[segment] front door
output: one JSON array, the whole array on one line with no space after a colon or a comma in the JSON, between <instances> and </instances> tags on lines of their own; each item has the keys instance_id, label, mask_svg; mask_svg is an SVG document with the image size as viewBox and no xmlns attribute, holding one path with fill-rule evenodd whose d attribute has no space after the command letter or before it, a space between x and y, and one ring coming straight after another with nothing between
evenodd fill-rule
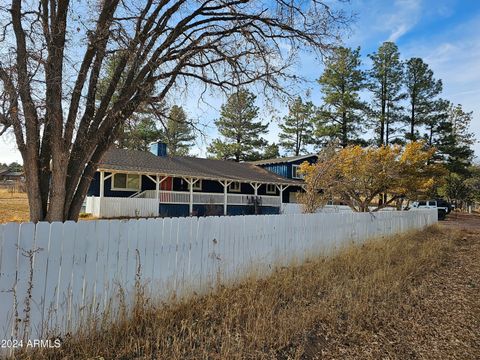
<instances>
[{"instance_id":1,"label":"front door","mask_svg":"<svg viewBox=\"0 0 480 360\"><path fill-rule=\"evenodd\" d=\"M168 191L172 191L173 187L173 178L171 177L167 177L166 179L162 181L160 188L160 190Z\"/></svg>"}]
</instances>

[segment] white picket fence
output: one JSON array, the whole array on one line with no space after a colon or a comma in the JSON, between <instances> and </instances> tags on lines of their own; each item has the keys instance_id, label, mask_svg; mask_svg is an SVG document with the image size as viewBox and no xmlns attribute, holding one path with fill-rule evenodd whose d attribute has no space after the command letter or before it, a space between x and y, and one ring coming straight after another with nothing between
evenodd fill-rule
<instances>
[{"instance_id":1,"label":"white picket fence","mask_svg":"<svg viewBox=\"0 0 480 360\"><path fill-rule=\"evenodd\" d=\"M47 334L74 331L80 324L93 316L98 316L118 300L119 287L129 300L139 275L152 296L162 298L174 294L182 296L192 291L201 292L209 291L216 284L236 281L253 271L260 275L268 274L276 266L299 262L316 255L327 254L351 242L361 242L369 238L393 234L424 227L437 221L436 210L389 212L371 214L348 213L242 216L224 217L111 220L56 223L9 223L0 226L0 335L4 338L27 339L44 338Z\"/></svg>"},{"instance_id":2,"label":"white picket fence","mask_svg":"<svg viewBox=\"0 0 480 360\"><path fill-rule=\"evenodd\" d=\"M354 212L349 206L343 205L325 205L324 207L320 208L315 212L320 213L329 213L350 212ZM282 203L281 209L281 213L290 215L295 214L300 214L303 212L301 204L297 203Z\"/></svg>"},{"instance_id":3,"label":"white picket fence","mask_svg":"<svg viewBox=\"0 0 480 360\"><path fill-rule=\"evenodd\" d=\"M317 209L316 213L329 213L350 212L354 212L349 206L345 205L325 205L324 207ZM281 208L281 214L300 214L303 212L301 204L297 203L282 203ZM381 211L395 211L396 209L392 207L386 207L379 210Z\"/></svg>"},{"instance_id":4,"label":"white picket fence","mask_svg":"<svg viewBox=\"0 0 480 360\"><path fill-rule=\"evenodd\" d=\"M143 198L133 198L111 197L86 197L86 212L98 217L114 218L127 217L151 217L158 216L159 208L159 203L157 199Z\"/></svg>"}]
</instances>

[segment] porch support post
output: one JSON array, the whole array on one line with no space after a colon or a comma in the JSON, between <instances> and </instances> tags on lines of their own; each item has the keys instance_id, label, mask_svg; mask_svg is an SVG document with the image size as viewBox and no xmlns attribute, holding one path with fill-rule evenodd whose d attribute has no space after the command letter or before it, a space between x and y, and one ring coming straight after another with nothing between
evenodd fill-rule
<instances>
[{"instance_id":1,"label":"porch support post","mask_svg":"<svg viewBox=\"0 0 480 360\"><path fill-rule=\"evenodd\" d=\"M102 204L104 196L104 187L105 177L105 173L104 171L100 171L100 195L97 209L98 213L93 215L100 217L102 216ZM112 177L112 182L113 180L113 175Z\"/></svg>"},{"instance_id":2,"label":"porch support post","mask_svg":"<svg viewBox=\"0 0 480 360\"><path fill-rule=\"evenodd\" d=\"M104 196L104 185L105 177L105 173L104 171L100 171L100 198L101 200Z\"/></svg>"},{"instance_id":3,"label":"porch support post","mask_svg":"<svg viewBox=\"0 0 480 360\"><path fill-rule=\"evenodd\" d=\"M164 176L160 180L160 175L158 174L155 175L155 178L147 174L148 175L144 175L148 178L153 182L154 182L156 186L155 188L155 192L157 200L159 200L160 184L168 178Z\"/></svg>"},{"instance_id":4,"label":"porch support post","mask_svg":"<svg viewBox=\"0 0 480 360\"><path fill-rule=\"evenodd\" d=\"M258 190L261 185L262 184L256 183L250 183L251 187L252 186L254 190L254 196L257 197L258 195Z\"/></svg>"},{"instance_id":5,"label":"porch support post","mask_svg":"<svg viewBox=\"0 0 480 360\"><path fill-rule=\"evenodd\" d=\"M190 191L189 198L189 213L191 217L193 213L193 187L194 181L193 183L193 178L190 178L189 185L189 193Z\"/></svg>"},{"instance_id":6,"label":"porch support post","mask_svg":"<svg viewBox=\"0 0 480 360\"><path fill-rule=\"evenodd\" d=\"M290 186L288 185L276 185L276 187L277 187L279 191L279 194L280 206L283 202L283 191L287 189Z\"/></svg>"},{"instance_id":7,"label":"porch support post","mask_svg":"<svg viewBox=\"0 0 480 360\"><path fill-rule=\"evenodd\" d=\"M228 187L232 182L233 181L228 181L224 180L226 181L220 181L224 189L224 201L223 205L224 209L224 215L227 215L228 205Z\"/></svg>"},{"instance_id":8,"label":"porch support post","mask_svg":"<svg viewBox=\"0 0 480 360\"><path fill-rule=\"evenodd\" d=\"M187 183L189 186L189 213L191 217L193 213L193 185L199 181L199 179L189 178L183 178Z\"/></svg>"}]
</instances>

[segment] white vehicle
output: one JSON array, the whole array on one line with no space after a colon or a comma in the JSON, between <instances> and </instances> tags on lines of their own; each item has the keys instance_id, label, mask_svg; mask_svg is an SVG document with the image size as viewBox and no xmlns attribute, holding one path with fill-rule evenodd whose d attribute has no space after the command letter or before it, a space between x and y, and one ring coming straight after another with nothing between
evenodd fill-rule
<instances>
[{"instance_id":1,"label":"white vehicle","mask_svg":"<svg viewBox=\"0 0 480 360\"><path fill-rule=\"evenodd\" d=\"M447 202L444 200L419 200L421 201L416 201L412 203L412 208L417 209L437 209L438 211L438 219L440 220L444 220L447 214L450 213L451 209L451 205Z\"/></svg>"}]
</instances>

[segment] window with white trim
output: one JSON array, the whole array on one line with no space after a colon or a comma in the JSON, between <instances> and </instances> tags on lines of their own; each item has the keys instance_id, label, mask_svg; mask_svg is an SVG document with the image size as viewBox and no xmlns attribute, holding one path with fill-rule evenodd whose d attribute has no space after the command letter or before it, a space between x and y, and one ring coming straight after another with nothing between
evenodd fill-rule
<instances>
[{"instance_id":1,"label":"window with white trim","mask_svg":"<svg viewBox=\"0 0 480 360\"><path fill-rule=\"evenodd\" d=\"M303 179L304 177L303 173L300 172L300 165L292 165L292 178L299 179Z\"/></svg>"},{"instance_id":2,"label":"window with white trim","mask_svg":"<svg viewBox=\"0 0 480 360\"><path fill-rule=\"evenodd\" d=\"M233 182L228 186L228 190L231 192L240 192L241 188L240 182Z\"/></svg>"},{"instance_id":3,"label":"window with white trim","mask_svg":"<svg viewBox=\"0 0 480 360\"><path fill-rule=\"evenodd\" d=\"M131 191L137 191L141 190L141 176L138 174L136 174L114 173L112 177L112 190Z\"/></svg>"},{"instance_id":4,"label":"window with white trim","mask_svg":"<svg viewBox=\"0 0 480 360\"><path fill-rule=\"evenodd\" d=\"M266 187L266 193L269 194L275 194L276 192L276 186L273 184L267 184Z\"/></svg>"},{"instance_id":5,"label":"window with white trim","mask_svg":"<svg viewBox=\"0 0 480 360\"><path fill-rule=\"evenodd\" d=\"M193 184L193 187L192 185L193 190L202 190L202 181L203 180L199 179Z\"/></svg>"}]
</instances>

